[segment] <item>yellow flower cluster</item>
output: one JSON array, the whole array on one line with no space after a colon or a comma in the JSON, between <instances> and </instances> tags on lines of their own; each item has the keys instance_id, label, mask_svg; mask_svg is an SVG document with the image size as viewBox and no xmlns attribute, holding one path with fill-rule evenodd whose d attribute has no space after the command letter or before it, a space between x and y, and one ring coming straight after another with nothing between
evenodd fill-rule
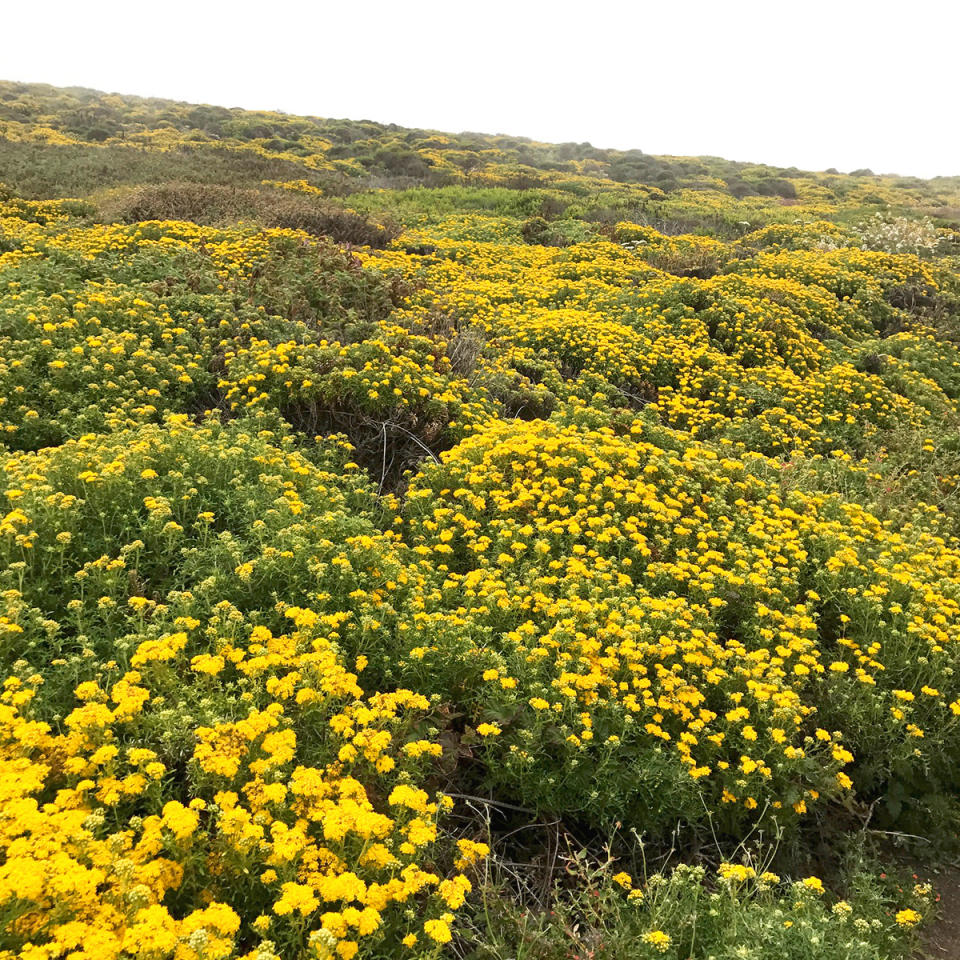
<instances>
[{"instance_id":1,"label":"yellow flower cluster","mask_svg":"<svg viewBox=\"0 0 960 960\"><path fill-rule=\"evenodd\" d=\"M76 706L64 717L62 733L31 717L37 686L8 679L0 715L3 797L1 899L27 956L117 957L126 955L231 956L241 922L235 884L241 883L251 904L263 903L267 913L259 925L277 936L301 936L302 924L290 927L286 918L310 916L338 957L350 960L362 939L374 937L398 906L419 899L424 933L440 943L450 939L451 912L462 906L472 884L462 872L446 879L421 865L437 837L437 820L453 804L401 779L389 794L384 813L374 807L369 786L383 778L409 777L413 771L398 736L428 704L422 696L405 690L365 697L328 638L330 620L296 607L284 612L298 629L277 637L264 627L254 627L245 641L221 639L217 649L232 673L247 681L243 701L271 700L263 710L252 706L240 719L192 729L195 741L183 800L163 800L169 772L154 750L139 747L137 731L158 721L170 670L185 661L186 633L140 644L130 660L133 666L108 688L90 680L75 688ZM178 919L163 902L168 893L198 887L204 906ZM485 848L469 844L461 849L466 867ZM330 761L316 766L319 740Z\"/></svg>"},{"instance_id":2,"label":"yellow flower cluster","mask_svg":"<svg viewBox=\"0 0 960 960\"><path fill-rule=\"evenodd\" d=\"M492 713L508 702L516 713L509 738L487 723L476 728L497 752L497 776L541 801L569 788L571 766L580 768L585 788L575 802L621 814L635 750L660 752L688 774L690 788L676 780L676 804L714 787L719 804L804 811L814 799L851 786L843 767L854 759L833 731L842 726L846 737L863 737L842 716L874 715L908 755L914 707L882 716L896 700L894 678L916 672L916 661L893 638L905 629L923 649L923 674L955 688L952 669L959 553L920 532L886 530L867 513L832 496L782 493L763 460L722 459L705 446L674 452L648 442L638 421L630 437L541 424L497 426L463 441L441 466L427 466L408 492L409 537L436 584L400 626L415 644L409 663L419 683L432 690L453 661L475 678L476 694ZM922 706L925 722L946 734L954 725L949 696L932 687ZM838 630L827 643L818 631L831 619ZM535 746L546 739L561 746L548 756ZM677 805L663 801L663 816L674 817ZM486 641L493 630L500 639L492 650Z\"/></svg>"}]
</instances>

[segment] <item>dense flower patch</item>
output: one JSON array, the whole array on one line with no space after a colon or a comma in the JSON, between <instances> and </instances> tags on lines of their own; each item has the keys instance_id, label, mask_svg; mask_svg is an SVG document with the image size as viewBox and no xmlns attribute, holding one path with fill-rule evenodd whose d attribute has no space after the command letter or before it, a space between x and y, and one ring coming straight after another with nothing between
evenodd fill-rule
<instances>
[{"instance_id":1,"label":"dense flower patch","mask_svg":"<svg viewBox=\"0 0 960 960\"><path fill-rule=\"evenodd\" d=\"M630 936L630 956L900 956L929 909L930 889L862 889L840 900L809 870L762 862L746 839L761 832L790 846L841 812L896 828L960 792L960 368L956 234L917 217L855 219L868 194L909 213L925 197L877 177L874 194L859 179L685 176L667 191L622 177L624 158L549 160L547 144L482 152L436 134L408 149L397 139L341 140L335 130L260 138L234 117L203 150L282 160L290 168L265 186L305 202L324 193L318 175L357 180L382 163L438 189L355 191L349 211L395 217L406 229L384 249L351 249L298 229L175 221L101 223L85 200L28 200L0 189L0 624L0 896L3 958L191 960L481 955L501 925L564 951L604 951L601 932ZM571 856L552 913L529 919L493 882L511 836L570 822L589 846L621 832L600 868ZM79 139L52 123L1 122L11 142L77 147ZM648 871L642 845L669 842L699 863ZM185 144L176 124L131 132L131 143L167 151ZM530 818L498 838L489 811ZM107 135L92 150L128 149Z\"/></svg>"}]
</instances>

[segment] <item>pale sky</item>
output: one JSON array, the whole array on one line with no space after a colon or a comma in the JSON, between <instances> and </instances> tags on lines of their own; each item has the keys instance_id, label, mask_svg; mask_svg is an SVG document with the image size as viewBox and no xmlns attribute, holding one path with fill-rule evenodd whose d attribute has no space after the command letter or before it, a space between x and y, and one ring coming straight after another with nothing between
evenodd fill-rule
<instances>
[{"instance_id":1,"label":"pale sky","mask_svg":"<svg viewBox=\"0 0 960 960\"><path fill-rule=\"evenodd\" d=\"M861 168L919 176L960 175L960 81L956 53L960 39L960 4L955 0L886 3L882 0L791 0L583 2L504 0L348 0L293 2L103 0L32 3L2 0L0 14L4 35L0 79L86 86L112 92L329 117L368 119L453 132L507 133L550 142L573 141L660 154L707 155L816 170Z\"/></svg>"}]
</instances>

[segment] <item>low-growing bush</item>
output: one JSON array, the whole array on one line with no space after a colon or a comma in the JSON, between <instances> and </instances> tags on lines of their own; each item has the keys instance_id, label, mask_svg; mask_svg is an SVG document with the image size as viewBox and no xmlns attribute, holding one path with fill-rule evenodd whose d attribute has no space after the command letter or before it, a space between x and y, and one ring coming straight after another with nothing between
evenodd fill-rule
<instances>
[{"instance_id":1,"label":"low-growing bush","mask_svg":"<svg viewBox=\"0 0 960 960\"><path fill-rule=\"evenodd\" d=\"M265 226L300 230L316 236L328 236L341 243L382 248L398 235L399 229L392 222L378 223L327 200L303 195L297 196L275 190L265 191L199 183L170 183L145 187L113 197L101 207L101 216L108 221L131 223L146 221L186 220L205 225L226 225L242 220L258 221Z\"/></svg>"}]
</instances>

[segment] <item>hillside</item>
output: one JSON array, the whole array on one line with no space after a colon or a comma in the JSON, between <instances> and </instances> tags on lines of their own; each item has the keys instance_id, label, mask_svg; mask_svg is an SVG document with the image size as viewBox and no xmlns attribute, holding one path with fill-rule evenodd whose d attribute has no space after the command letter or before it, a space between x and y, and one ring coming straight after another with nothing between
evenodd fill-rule
<instances>
[{"instance_id":1,"label":"hillside","mask_svg":"<svg viewBox=\"0 0 960 960\"><path fill-rule=\"evenodd\" d=\"M934 887L960 846L960 180L789 169L470 133L453 134L0 81L0 424L6 505L0 525L4 691L0 699L2 955L30 960L455 957L497 959L912 957L938 914L960 911Z\"/></svg>"}]
</instances>

